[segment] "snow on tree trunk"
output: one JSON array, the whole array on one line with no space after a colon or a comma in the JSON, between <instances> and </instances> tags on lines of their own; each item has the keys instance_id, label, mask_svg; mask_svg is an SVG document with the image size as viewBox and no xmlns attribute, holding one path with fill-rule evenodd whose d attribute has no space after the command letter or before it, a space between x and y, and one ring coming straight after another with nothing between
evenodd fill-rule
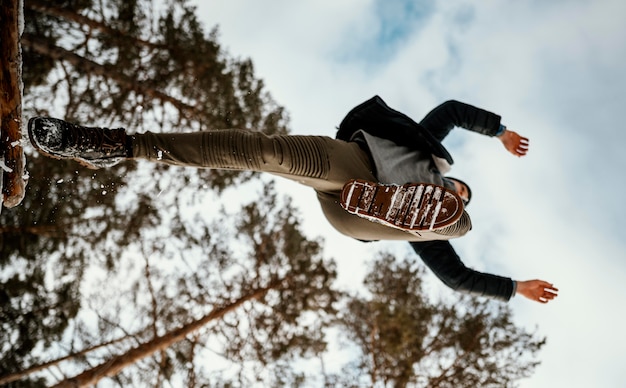
<instances>
[{"instance_id":1,"label":"snow on tree trunk","mask_svg":"<svg viewBox=\"0 0 626 388\"><path fill-rule=\"evenodd\" d=\"M24 199L27 176L25 170L25 159L21 142L22 108L21 104L23 86L21 77L22 67L20 40L21 33L23 29L23 4L21 0L1 0L0 15L0 66L0 116L1 120L0 135L0 166L2 177L0 184L2 191L0 202L6 207L15 207Z\"/></svg>"}]
</instances>

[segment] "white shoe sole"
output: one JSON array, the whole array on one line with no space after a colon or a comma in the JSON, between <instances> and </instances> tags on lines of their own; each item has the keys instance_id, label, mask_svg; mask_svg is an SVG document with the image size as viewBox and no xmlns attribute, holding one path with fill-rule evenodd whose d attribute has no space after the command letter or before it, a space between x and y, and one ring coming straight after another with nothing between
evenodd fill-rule
<instances>
[{"instance_id":1,"label":"white shoe sole","mask_svg":"<svg viewBox=\"0 0 626 388\"><path fill-rule=\"evenodd\" d=\"M427 183L411 183L403 185L390 185L380 184L363 180L352 180L344 185L341 194L341 206L350 213L364 218L406 231L419 231L439 229L451 225L461 217L464 208L462 200L457 193L444 187Z\"/></svg>"}]
</instances>

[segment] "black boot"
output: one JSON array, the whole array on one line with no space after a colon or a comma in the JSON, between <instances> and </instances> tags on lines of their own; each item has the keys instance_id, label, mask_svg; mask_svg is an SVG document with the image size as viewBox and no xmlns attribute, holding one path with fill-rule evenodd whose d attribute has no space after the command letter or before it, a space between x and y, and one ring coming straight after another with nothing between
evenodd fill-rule
<instances>
[{"instance_id":1,"label":"black boot","mask_svg":"<svg viewBox=\"0 0 626 388\"><path fill-rule=\"evenodd\" d=\"M34 147L44 154L57 159L73 159L90 168L94 169L113 166L128 157L127 146L127 137L124 128L113 129L81 126L58 119L45 117L37 117L29 119L28 128L30 140Z\"/></svg>"}]
</instances>

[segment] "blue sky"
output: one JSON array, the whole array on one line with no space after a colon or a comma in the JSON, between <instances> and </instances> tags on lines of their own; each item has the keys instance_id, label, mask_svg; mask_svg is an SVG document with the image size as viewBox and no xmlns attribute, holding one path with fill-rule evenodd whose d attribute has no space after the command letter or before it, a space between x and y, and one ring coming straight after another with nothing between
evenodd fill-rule
<instances>
[{"instance_id":1,"label":"blue sky","mask_svg":"<svg viewBox=\"0 0 626 388\"><path fill-rule=\"evenodd\" d=\"M367 64L374 63L384 64L389 56L393 56L397 50L401 49L406 40L419 29L421 25L420 21L428 19L434 10L434 1L424 1L420 2L401 0L378 0L373 5L376 16L375 23L366 23L371 28L370 33L359 36L352 36L357 41L361 42L354 55L353 61ZM339 50L343 51L340 45Z\"/></svg>"},{"instance_id":2,"label":"blue sky","mask_svg":"<svg viewBox=\"0 0 626 388\"><path fill-rule=\"evenodd\" d=\"M472 183L474 197L470 211L475 229L467 236L453 242L467 266L520 279L544 278L562 289L559 298L546 306L516 297L510 302L517 321L549 337L541 356L543 362L531 379L523 381L521 387L617 387L626 383L622 303L626 290L626 230L623 225L626 159L623 149L626 139L621 118L626 102L626 4L622 0L572 1L436 0L431 1L317 0L236 0L215 0L199 3L199 11L208 26L220 24L221 42L232 55L251 58L273 97L290 112L293 133L332 135L348 109L377 93L391 105L418 120L434 106L452 97L502 114L504 124L530 138L530 153L520 160L507 154L497 140L457 130L445 141L456 161L452 174ZM314 193L293 183L280 180L279 188L293 195L302 212L308 233L326 238L328 254L339 260L340 282L346 286L359 280L367 267L359 265L370 249L331 230L318 208L306 205L315 201ZM380 243L375 247L407 253L405 245ZM432 278L432 293L445 295L451 292Z\"/></svg>"}]
</instances>

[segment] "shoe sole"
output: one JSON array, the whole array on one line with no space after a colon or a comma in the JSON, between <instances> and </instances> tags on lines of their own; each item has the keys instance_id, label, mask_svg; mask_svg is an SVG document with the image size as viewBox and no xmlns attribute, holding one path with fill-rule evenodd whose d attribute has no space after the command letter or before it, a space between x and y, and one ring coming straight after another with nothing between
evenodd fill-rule
<instances>
[{"instance_id":1,"label":"shoe sole","mask_svg":"<svg viewBox=\"0 0 626 388\"><path fill-rule=\"evenodd\" d=\"M36 139L36 137L33 133L33 129L38 118L37 117L29 119L28 124L28 130L29 138L31 143L37 151L43 155L54 159L61 160L65 160L69 159L74 160L85 167L95 170L99 169L100 167L93 164L82 158L70 157L65 156L52 153L45 150L40 146Z\"/></svg>"},{"instance_id":2,"label":"shoe sole","mask_svg":"<svg viewBox=\"0 0 626 388\"><path fill-rule=\"evenodd\" d=\"M352 180L345 184L342 190L340 200L341 206L350 213L364 218L406 231L419 231L439 229L452 224L460 218L464 208L462 200L456 192L437 185L425 183L411 183L403 185L385 185L358 179Z\"/></svg>"}]
</instances>

